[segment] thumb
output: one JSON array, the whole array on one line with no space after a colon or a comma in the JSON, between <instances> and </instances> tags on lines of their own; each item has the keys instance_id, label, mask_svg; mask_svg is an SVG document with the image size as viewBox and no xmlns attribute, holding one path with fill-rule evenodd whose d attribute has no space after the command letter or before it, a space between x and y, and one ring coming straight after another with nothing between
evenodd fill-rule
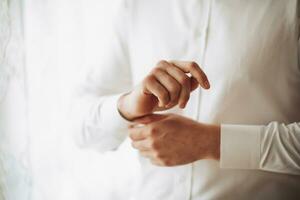
<instances>
[{"instance_id":1,"label":"thumb","mask_svg":"<svg viewBox=\"0 0 300 200\"><path fill-rule=\"evenodd\" d=\"M161 120L167 117L167 115L159 114L151 114L149 115L148 115L135 119L133 122L141 124L147 124L157 121Z\"/></svg>"}]
</instances>

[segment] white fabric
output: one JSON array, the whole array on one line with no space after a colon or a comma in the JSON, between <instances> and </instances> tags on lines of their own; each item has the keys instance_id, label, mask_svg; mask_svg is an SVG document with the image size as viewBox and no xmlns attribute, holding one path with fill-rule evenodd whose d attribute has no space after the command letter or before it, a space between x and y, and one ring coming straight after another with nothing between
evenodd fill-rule
<instances>
[{"instance_id":1,"label":"white fabric","mask_svg":"<svg viewBox=\"0 0 300 200\"><path fill-rule=\"evenodd\" d=\"M222 154L221 156L220 163L221 167L226 168L234 168L255 169L259 168L260 154L260 138L262 126L254 126L226 125L222 125L221 143L221 148L220 150ZM247 138L247 140L244 139Z\"/></svg>"},{"instance_id":2,"label":"white fabric","mask_svg":"<svg viewBox=\"0 0 300 200\"><path fill-rule=\"evenodd\" d=\"M19 0L0 0L0 200L17 200L21 199L28 200L31 195L31 187L32 183L30 167L29 147L29 137L27 119L27 101L25 93L25 87L23 83L25 82L24 63L24 48L22 30L23 23L22 18L22 12L23 10Z\"/></svg>"},{"instance_id":3,"label":"white fabric","mask_svg":"<svg viewBox=\"0 0 300 200\"><path fill-rule=\"evenodd\" d=\"M222 124L221 137L221 161L201 160L187 165L169 168L152 166L147 159L140 158L142 168L139 188L133 196L137 199L151 200L218 199L300 199L300 107L300 72L298 62L298 27L297 8L298 4L297 0L282 1L264 0L247 1L237 0L216 1L210 0L190 0L186 1L174 0L159 1L129 0L123 3L119 17L116 21L116 29L106 56L98 58L104 63L89 75L80 94L83 101L79 105L84 119L81 124L81 142L93 146L103 151L116 148L116 141L122 142L120 135L125 134L124 125L128 122L109 112L116 113L117 98L113 98L110 109L106 107L105 101L113 95L124 93L140 82L159 60L192 60L199 63L208 76L212 87L209 91L200 90L194 92L184 113L179 113L203 122ZM106 112L100 112L105 105ZM114 141L106 144L102 141Z\"/></svg>"}]
</instances>

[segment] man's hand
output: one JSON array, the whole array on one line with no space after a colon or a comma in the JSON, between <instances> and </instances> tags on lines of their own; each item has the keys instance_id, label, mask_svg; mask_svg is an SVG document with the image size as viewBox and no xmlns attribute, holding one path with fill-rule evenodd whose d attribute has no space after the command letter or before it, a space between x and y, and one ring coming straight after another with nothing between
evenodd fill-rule
<instances>
[{"instance_id":1,"label":"man's hand","mask_svg":"<svg viewBox=\"0 0 300 200\"><path fill-rule=\"evenodd\" d=\"M130 126L129 131L130 138L132 139L132 146L137 149L138 149L141 155L150 159L152 163L161 166L172 166L185 164L202 159L212 159L219 160L220 154L220 126L203 124L179 115L172 114L166 115L160 115L154 114L141 118L136 122L145 125L134 125Z\"/></svg>"},{"instance_id":2,"label":"man's hand","mask_svg":"<svg viewBox=\"0 0 300 200\"><path fill-rule=\"evenodd\" d=\"M131 92L120 97L118 104L118 109L123 116L128 119L131 120L150 114L154 112L169 109L177 105L181 108L185 107L189 99L191 92L197 88L199 84L205 89L209 89L210 85L208 80L205 74L195 62L188 62L176 61L170 62L164 61L160 61L147 77L142 82L142 83ZM192 76L188 76L189 73Z\"/></svg>"}]
</instances>

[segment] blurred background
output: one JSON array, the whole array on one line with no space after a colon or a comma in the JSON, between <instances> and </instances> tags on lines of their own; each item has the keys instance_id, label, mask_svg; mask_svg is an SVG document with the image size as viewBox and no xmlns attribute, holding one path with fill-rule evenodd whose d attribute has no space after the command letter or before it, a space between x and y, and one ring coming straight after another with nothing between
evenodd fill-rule
<instances>
[{"instance_id":1,"label":"blurred background","mask_svg":"<svg viewBox=\"0 0 300 200\"><path fill-rule=\"evenodd\" d=\"M115 200L129 199L139 172L139 166L135 154L128 142L124 143L118 151L101 154L93 150L81 149L76 146L71 129L72 124L70 120L71 106L73 99L72 93L76 87L77 82L83 78L91 67L100 67L101 54L105 51L104 44L108 42L113 18L117 15L117 11L120 0L0 0L0 200Z\"/></svg>"}]
</instances>

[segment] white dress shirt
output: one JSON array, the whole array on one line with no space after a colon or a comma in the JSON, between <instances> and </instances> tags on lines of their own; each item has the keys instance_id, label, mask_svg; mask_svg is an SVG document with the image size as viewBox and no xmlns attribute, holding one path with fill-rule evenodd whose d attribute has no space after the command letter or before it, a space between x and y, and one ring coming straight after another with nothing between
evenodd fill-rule
<instances>
[{"instance_id":1,"label":"white dress shirt","mask_svg":"<svg viewBox=\"0 0 300 200\"><path fill-rule=\"evenodd\" d=\"M103 64L90 73L80 93L82 102L77 106L82 109L81 134L79 138L82 145L94 147L101 151L113 150L119 146L127 136L126 126L129 124L118 114L116 105L119 96L139 83L160 60L175 60L196 61L206 73L211 83L211 89L206 91L198 89L193 93L185 110L174 109L171 111L207 123L221 124L221 161L201 160L186 165L173 167L158 167L151 164L147 159L140 157L142 169L142 176L135 196L136 200L159 200L242 199L300 199L300 71L298 57L298 42L299 34L297 0L222 0L127 0L122 5L115 26L115 31L106 55L99 58Z\"/></svg>"}]
</instances>

